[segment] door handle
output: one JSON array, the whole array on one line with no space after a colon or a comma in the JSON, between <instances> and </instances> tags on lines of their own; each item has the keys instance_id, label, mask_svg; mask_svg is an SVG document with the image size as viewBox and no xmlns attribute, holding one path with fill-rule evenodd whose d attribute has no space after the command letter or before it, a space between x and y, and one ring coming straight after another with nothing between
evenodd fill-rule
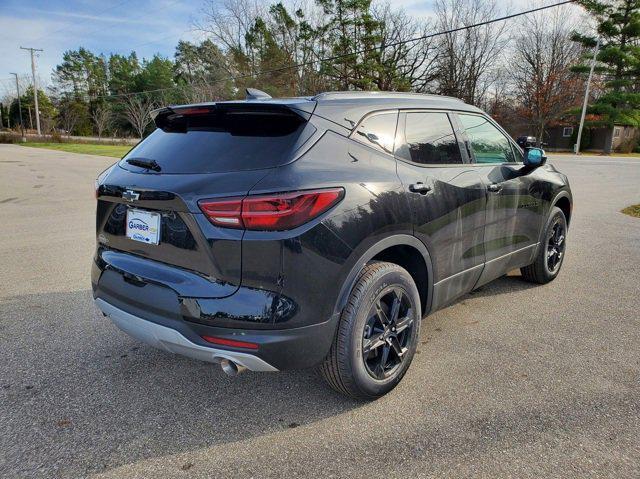
<instances>
[{"instance_id":1,"label":"door handle","mask_svg":"<svg viewBox=\"0 0 640 479\"><path fill-rule=\"evenodd\" d=\"M425 194L431 191L431 187L421 182L418 182L413 184L409 185L409 191L413 192L414 193Z\"/></svg>"},{"instance_id":2,"label":"door handle","mask_svg":"<svg viewBox=\"0 0 640 479\"><path fill-rule=\"evenodd\" d=\"M499 192L502 190L502 186L501 185L496 183L492 183L487 186L487 190L490 192Z\"/></svg>"}]
</instances>

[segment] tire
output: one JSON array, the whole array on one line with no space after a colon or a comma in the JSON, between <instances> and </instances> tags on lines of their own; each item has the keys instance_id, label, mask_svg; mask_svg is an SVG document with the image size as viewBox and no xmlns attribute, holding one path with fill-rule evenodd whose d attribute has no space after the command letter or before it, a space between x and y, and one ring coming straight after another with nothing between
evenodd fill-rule
<instances>
[{"instance_id":1,"label":"tire","mask_svg":"<svg viewBox=\"0 0 640 479\"><path fill-rule=\"evenodd\" d=\"M557 207L552 207L549 218L546 224L543 239L540 244L534 262L526 267L521 268L521 272L524 279L530 282L541 284L545 284L556 278L561 268L564 259L566 248L566 244L567 224L565 216L561 209Z\"/></svg>"},{"instance_id":2,"label":"tire","mask_svg":"<svg viewBox=\"0 0 640 479\"><path fill-rule=\"evenodd\" d=\"M365 266L352 290L346 306L342 313L333 343L328 354L319 367L320 373L329 385L338 392L354 398L371 400L380 397L392 390L401 380L410 366L418 344L421 315L420 297L414 281L408 272L396 264L384 262L374 262Z\"/></svg>"}]
</instances>

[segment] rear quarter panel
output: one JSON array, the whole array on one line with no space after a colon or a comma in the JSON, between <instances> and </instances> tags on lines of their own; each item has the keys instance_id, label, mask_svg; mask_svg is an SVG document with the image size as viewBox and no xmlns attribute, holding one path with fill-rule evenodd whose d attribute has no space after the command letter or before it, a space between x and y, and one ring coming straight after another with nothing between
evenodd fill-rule
<instances>
[{"instance_id":1,"label":"rear quarter panel","mask_svg":"<svg viewBox=\"0 0 640 479\"><path fill-rule=\"evenodd\" d=\"M351 269L363 252L378 241L392 234L412 234L411 212L396 172L396 163L394 158L348 139L341 135L329 130L305 155L293 163L275 169L252 189L252 194L291 190L299 190L341 186L345 189L344 199L319 220L291 231L278 233L246 232L243 241L243 286L260 287L275 282L280 285L280 294L295 300L298 313L287 326L292 327L328 320L333 313L341 288Z\"/></svg>"}]
</instances>

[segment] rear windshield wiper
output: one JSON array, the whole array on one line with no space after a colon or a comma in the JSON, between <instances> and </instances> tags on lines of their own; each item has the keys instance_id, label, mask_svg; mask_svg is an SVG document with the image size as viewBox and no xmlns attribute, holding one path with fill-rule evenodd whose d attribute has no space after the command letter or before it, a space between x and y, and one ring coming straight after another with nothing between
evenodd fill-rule
<instances>
[{"instance_id":1,"label":"rear windshield wiper","mask_svg":"<svg viewBox=\"0 0 640 479\"><path fill-rule=\"evenodd\" d=\"M138 166L143 168L152 170L157 172L161 171L160 165L154 160L148 160L132 158L133 159L127 159L126 162L134 166Z\"/></svg>"}]
</instances>

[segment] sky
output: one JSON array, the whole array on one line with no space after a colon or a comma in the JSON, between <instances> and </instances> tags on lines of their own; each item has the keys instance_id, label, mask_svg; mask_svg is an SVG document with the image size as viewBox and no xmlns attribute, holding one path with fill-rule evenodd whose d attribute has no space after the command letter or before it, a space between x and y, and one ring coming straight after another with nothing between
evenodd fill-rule
<instances>
[{"instance_id":1,"label":"sky","mask_svg":"<svg viewBox=\"0 0 640 479\"><path fill-rule=\"evenodd\" d=\"M38 75L41 82L50 83L51 72L60 61L64 51L82 46L96 53L116 53L127 54L134 50L138 53L139 58L150 57L157 53L171 58L178 40L197 40L200 34L193 31L192 24L197 19L205 0L4 0L0 0L0 97L12 93L15 84L9 72L15 72L22 76L25 82L30 71L29 53L18 47L23 46L43 49L36 59ZM429 16L433 8L433 0L393 0L393 7L403 7L410 15L424 17ZM532 4L533 0L511 0L514 11L520 11ZM539 0L535 3L555 3L557 0Z\"/></svg>"},{"instance_id":2,"label":"sky","mask_svg":"<svg viewBox=\"0 0 640 479\"><path fill-rule=\"evenodd\" d=\"M43 81L49 82L52 70L60 61L64 51L82 46L96 52L127 54L133 50L137 51L140 57L149 57L156 53L172 57L174 47L180 39L192 40L196 36L190 31L192 18L196 16L202 4L202 0L48 0L0 0L0 80L6 86L10 71L20 74L30 73L30 61L29 52L20 50L19 46L39 48L45 50L37 55L37 70Z\"/></svg>"}]
</instances>

